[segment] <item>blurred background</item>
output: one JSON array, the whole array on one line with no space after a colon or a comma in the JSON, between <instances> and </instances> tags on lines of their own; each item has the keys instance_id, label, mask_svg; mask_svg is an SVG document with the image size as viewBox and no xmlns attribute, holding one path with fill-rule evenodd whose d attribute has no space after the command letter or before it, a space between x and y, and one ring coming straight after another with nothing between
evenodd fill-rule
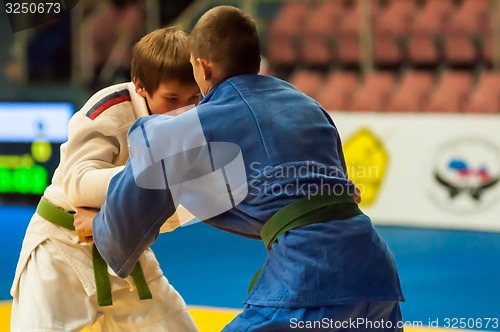
<instances>
[{"instance_id":1,"label":"blurred background","mask_svg":"<svg viewBox=\"0 0 500 332\"><path fill-rule=\"evenodd\" d=\"M221 4L238 6L255 17L261 39L262 63L261 73L285 79L323 105L334 120L342 137L350 176L362 190L362 209L369 214L395 256L407 302L402 305L404 320L431 327L452 327L473 330L500 330L500 154L500 0L248 0L244 1L70 0L62 2L65 13L56 17L36 14L8 15L4 3L0 3L0 235L0 302L0 331L8 331L9 292L25 228L58 162L60 144L66 140L66 123L94 92L109 85L130 80L129 71L131 48L144 34L164 25L180 24L188 33L205 10ZM199 223L161 236L153 247L167 276L192 308L203 331L218 331L241 307L246 294L246 285L265 257L262 243L230 236Z\"/></svg>"}]
</instances>

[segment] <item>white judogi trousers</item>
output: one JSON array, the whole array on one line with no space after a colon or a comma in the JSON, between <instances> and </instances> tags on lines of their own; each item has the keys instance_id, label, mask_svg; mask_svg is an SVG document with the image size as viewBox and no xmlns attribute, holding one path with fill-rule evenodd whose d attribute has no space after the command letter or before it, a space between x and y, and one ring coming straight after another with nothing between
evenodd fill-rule
<instances>
[{"instance_id":1,"label":"white judogi trousers","mask_svg":"<svg viewBox=\"0 0 500 332\"><path fill-rule=\"evenodd\" d=\"M29 224L23 244L11 291L13 298L11 321L11 332L38 331L80 331L84 328L94 331L134 331L171 332L198 331L187 309L185 302L164 276L152 251L148 249L139 260L154 299L140 300L131 277L124 279L110 273L113 302L112 306L98 307L92 264L92 246L80 243L74 232L55 225L35 214Z\"/></svg>"}]
</instances>

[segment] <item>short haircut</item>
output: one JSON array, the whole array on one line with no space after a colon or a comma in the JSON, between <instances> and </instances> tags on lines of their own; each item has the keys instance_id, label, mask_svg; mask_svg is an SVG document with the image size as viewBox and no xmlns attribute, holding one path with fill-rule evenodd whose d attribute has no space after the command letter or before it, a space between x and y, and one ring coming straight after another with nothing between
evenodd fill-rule
<instances>
[{"instance_id":1,"label":"short haircut","mask_svg":"<svg viewBox=\"0 0 500 332\"><path fill-rule=\"evenodd\" d=\"M188 34L178 29L177 27L172 26L155 30L143 37L140 41L135 44L132 54L131 73L132 78L140 79L148 93L153 94L158 88L161 82L168 81L178 81L184 84L196 84L194 79L192 67L189 61L190 59Z\"/></svg>"},{"instance_id":2,"label":"short haircut","mask_svg":"<svg viewBox=\"0 0 500 332\"><path fill-rule=\"evenodd\" d=\"M258 74L260 67L260 51L259 40L255 23L249 14L247 14L235 7L229 6L219 6L210 10L203 15L196 24L191 33L190 38L190 51L194 58L201 58L214 63L220 68L227 77L243 74Z\"/></svg>"}]
</instances>

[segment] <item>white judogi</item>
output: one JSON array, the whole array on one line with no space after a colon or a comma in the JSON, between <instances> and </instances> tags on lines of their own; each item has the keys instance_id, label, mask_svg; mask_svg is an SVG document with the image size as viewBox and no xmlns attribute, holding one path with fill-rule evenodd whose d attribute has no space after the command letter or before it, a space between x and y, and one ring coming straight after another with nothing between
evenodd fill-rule
<instances>
[{"instance_id":1,"label":"white judogi","mask_svg":"<svg viewBox=\"0 0 500 332\"><path fill-rule=\"evenodd\" d=\"M117 277L109 268L113 300L113 306L98 307L92 260L92 246L80 243L74 232L55 225L35 213L26 231L11 291L13 298L11 331L79 331L86 327L92 331L193 331L197 330L182 298L164 276L152 251L148 249L140 258L140 263L153 296L151 300L140 300L131 277L124 279ZM109 182L114 175L120 171L128 158L127 131L137 118L149 115L144 99L136 93L133 83L125 83L112 86L97 92L70 121L68 131L68 141L61 146L60 163L54 174L51 184L43 195L52 203L68 211L74 211L79 206L100 208L104 202ZM181 223L175 215L165 223L165 229L172 230ZM180 214L188 220L192 217L184 210Z\"/></svg>"}]
</instances>

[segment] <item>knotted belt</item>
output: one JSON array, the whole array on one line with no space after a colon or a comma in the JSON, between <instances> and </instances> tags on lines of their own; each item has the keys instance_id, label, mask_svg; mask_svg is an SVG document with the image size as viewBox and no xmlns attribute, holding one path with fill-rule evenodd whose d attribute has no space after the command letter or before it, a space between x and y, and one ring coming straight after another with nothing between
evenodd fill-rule
<instances>
[{"instance_id":1,"label":"knotted belt","mask_svg":"<svg viewBox=\"0 0 500 332\"><path fill-rule=\"evenodd\" d=\"M353 197L347 193L341 195L331 194L309 197L307 196L295 201L276 212L264 225L261 231L261 237L265 245L267 250L271 250L272 244L277 241L278 237L286 232L309 224L325 222L349 218L358 215L362 213ZM262 271L264 264L252 278L248 287L248 293L252 290Z\"/></svg>"},{"instance_id":2,"label":"knotted belt","mask_svg":"<svg viewBox=\"0 0 500 332\"><path fill-rule=\"evenodd\" d=\"M100 306L107 306L112 304L111 286L108 271L108 266L98 251L94 243L92 250L92 255L93 267L97 293L97 301ZM74 215L51 203L44 197L42 197L36 209L37 214L43 218L57 225L73 231L75 230L73 223L74 221ZM138 261L132 270L131 275L136 285L137 291L140 299L152 299L152 294L145 280L144 273Z\"/></svg>"}]
</instances>

